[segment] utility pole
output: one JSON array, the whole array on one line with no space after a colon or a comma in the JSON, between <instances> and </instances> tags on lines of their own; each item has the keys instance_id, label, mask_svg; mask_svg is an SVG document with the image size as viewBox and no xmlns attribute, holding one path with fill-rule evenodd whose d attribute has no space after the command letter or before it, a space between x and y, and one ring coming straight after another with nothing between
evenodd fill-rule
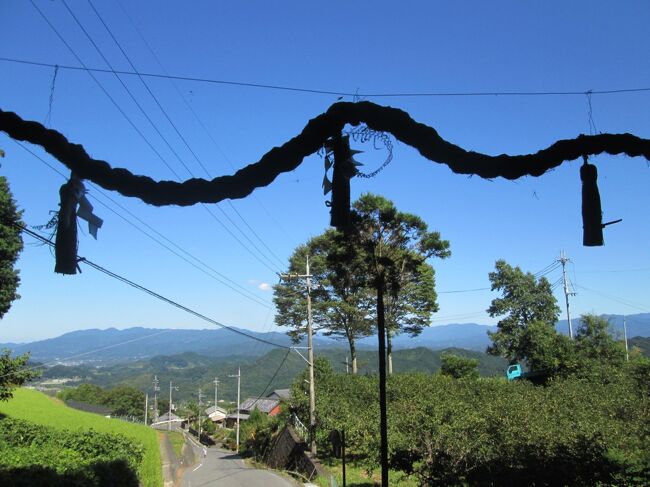
<instances>
[{"instance_id":1,"label":"utility pole","mask_svg":"<svg viewBox=\"0 0 650 487\"><path fill-rule=\"evenodd\" d=\"M198 430L198 435L199 443L201 443L201 437L202 431L201 420L202 400L202 393L201 388L199 388L198 393L198 402L199 410L198 423L199 421Z\"/></svg>"},{"instance_id":2,"label":"utility pole","mask_svg":"<svg viewBox=\"0 0 650 487\"><path fill-rule=\"evenodd\" d=\"M306 272L304 275L294 274L279 274L281 279L305 279L306 283L307 297L307 326L308 352L309 380L309 406L310 422L309 426L310 450L312 455L316 455L315 428L315 394L314 371L313 336L312 321L311 292L311 278L309 262L309 255L306 256Z\"/></svg>"},{"instance_id":3,"label":"utility pole","mask_svg":"<svg viewBox=\"0 0 650 487\"><path fill-rule=\"evenodd\" d=\"M569 296L573 296L577 293L573 292L569 292L568 287L568 283L566 275L566 263L570 261L570 260L562 250L559 261L562 265L563 279L563 284L566 304L567 318L568 322L569 334L570 338L573 339L573 332L570 311Z\"/></svg>"},{"instance_id":4,"label":"utility pole","mask_svg":"<svg viewBox=\"0 0 650 487\"><path fill-rule=\"evenodd\" d=\"M146 393L145 396L145 404L144 419L144 423L146 427L148 423L148 393Z\"/></svg>"},{"instance_id":5,"label":"utility pole","mask_svg":"<svg viewBox=\"0 0 650 487\"><path fill-rule=\"evenodd\" d=\"M217 377L216 376L213 382L215 387L214 399L215 411L216 413L216 408L218 405L218 387L219 381Z\"/></svg>"},{"instance_id":6,"label":"utility pole","mask_svg":"<svg viewBox=\"0 0 650 487\"><path fill-rule=\"evenodd\" d=\"M171 431L171 424L172 404L172 390L174 390L178 391L179 388L176 386L175 388L172 384L172 381L170 381L169 388L169 400L168 421L168 431Z\"/></svg>"},{"instance_id":7,"label":"utility pole","mask_svg":"<svg viewBox=\"0 0 650 487\"><path fill-rule=\"evenodd\" d=\"M154 406L153 421L154 423L158 422L158 409L157 396L157 392L160 391L159 382L156 375L155 374L153 382L154 400Z\"/></svg>"},{"instance_id":8,"label":"utility pole","mask_svg":"<svg viewBox=\"0 0 650 487\"><path fill-rule=\"evenodd\" d=\"M238 366L238 375L228 375L232 378L237 377L237 407L236 412L237 410L236 425L236 452L239 453L239 449L240 427L240 411L239 407L240 403L240 391L241 373L240 366Z\"/></svg>"},{"instance_id":9,"label":"utility pole","mask_svg":"<svg viewBox=\"0 0 650 487\"><path fill-rule=\"evenodd\" d=\"M386 342L384 293L385 281L385 277L382 269L378 277L377 294L377 315L379 367L379 392L380 414L380 450L381 472L381 487L389 487L388 450L387 421L386 375Z\"/></svg>"},{"instance_id":10,"label":"utility pole","mask_svg":"<svg viewBox=\"0 0 650 487\"><path fill-rule=\"evenodd\" d=\"M627 348L627 324L625 321L625 315L623 315L623 337L625 340L625 361L628 362L630 361L630 353Z\"/></svg>"}]
</instances>

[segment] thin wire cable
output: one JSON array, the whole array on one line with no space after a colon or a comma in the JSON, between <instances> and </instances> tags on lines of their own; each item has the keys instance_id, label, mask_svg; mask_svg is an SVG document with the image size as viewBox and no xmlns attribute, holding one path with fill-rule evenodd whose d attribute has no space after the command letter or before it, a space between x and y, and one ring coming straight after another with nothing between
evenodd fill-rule
<instances>
[{"instance_id":1,"label":"thin wire cable","mask_svg":"<svg viewBox=\"0 0 650 487\"><path fill-rule=\"evenodd\" d=\"M287 359L290 353L293 349L289 348L286 353L278 368L276 370L268 383L262 392L253 403L254 406L266 393L268 389L271 385L277 376Z\"/></svg>"},{"instance_id":2,"label":"thin wire cable","mask_svg":"<svg viewBox=\"0 0 650 487\"><path fill-rule=\"evenodd\" d=\"M142 76L138 75L138 70L101 15L95 7L91 0L87 0L90 6L106 30L113 41L138 77L142 84L177 135L210 180L213 176L201 159L192 148L177 126L167 112ZM230 206L244 223L246 226L278 261L282 268L282 260L277 257L268 247L264 241L235 208L231 201L227 200ZM215 205L220 211L229 221L256 250L264 258L269 259L246 234L239 227L219 205ZM183 165L188 171L191 176L195 178L195 174L191 171L187 165L183 163ZM203 205L209 213L210 209L205 205Z\"/></svg>"},{"instance_id":3,"label":"thin wire cable","mask_svg":"<svg viewBox=\"0 0 650 487\"><path fill-rule=\"evenodd\" d=\"M147 145L157 156L170 171L180 179L174 170L146 137L139 129L131 119L124 111L101 83L90 70L86 70L93 80L102 91L131 126L139 135L144 140ZM33 0L30 0L31 3L44 20L66 47L73 55L81 65L85 67L84 63L74 50L67 42L53 24L49 20L45 14L40 10Z\"/></svg>"},{"instance_id":4,"label":"thin wire cable","mask_svg":"<svg viewBox=\"0 0 650 487\"><path fill-rule=\"evenodd\" d=\"M584 96L588 94L595 95L607 95L616 94L650 92L650 87L625 88L596 90L552 91L494 91L440 92L405 92L383 93L356 93L341 91L325 90L287 86L213 79L205 78L154 73L135 72L122 70L112 70L97 68L92 68L59 64L59 69L90 71L100 73L107 73L129 75L138 75L146 77L205 83L274 90L326 95L370 98L389 97L481 97L512 96L516 97L553 96ZM0 57L0 61L17 63L52 68L55 64L5 57Z\"/></svg>"},{"instance_id":5,"label":"thin wire cable","mask_svg":"<svg viewBox=\"0 0 650 487\"><path fill-rule=\"evenodd\" d=\"M190 176L195 177L193 173L189 167L156 125L118 74L114 74L138 108L175 157L190 175ZM141 76L140 79L151 96L159 108L188 149L206 172L207 170L196 154L191 148L176 126ZM114 70L113 66L90 35L78 18L70 8L65 0L61 0L75 22L85 35L110 69ZM249 242L262 257L259 261L272 272L277 272L277 268L274 268L263 261L266 257L250 239L233 221L218 204L217 208L230 222ZM207 205L203 204L201 206L243 247L255 256L246 246L243 242L230 231L223 222L216 217ZM135 67L128 56L101 17L95 9L96 14L105 27L109 34L131 66L136 71ZM174 173L178 180L181 180L180 176L176 173Z\"/></svg>"},{"instance_id":6,"label":"thin wire cable","mask_svg":"<svg viewBox=\"0 0 650 487\"><path fill-rule=\"evenodd\" d=\"M639 306L635 303L629 300L622 298L618 297L589 288L582 285L578 285L577 287L594 293L602 296L611 300L639 310L647 313L650 312L649 308Z\"/></svg>"},{"instance_id":7,"label":"thin wire cable","mask_svg":"<svg viewBox=\"0 0 650 487\"><path fill-rule=\"evenodd\" d=\"M233 171L236 170L235 166L208 129L173 79L169 79L169 81L178 95L210 140L214 146ZM151 56L155 61L165 75L169 75L166 69L131 16L130 16L120 0L116 1L125 16L139 37ZM275 225L282 231L289 240L295 240L284 227L266 207L256 193L252 193L251 196L258 204ZM261 242L269 252L277 258L271 249L267 247L265 241L260 239ZM227 200L234 211L238 213L233 203L229 200Z\"/></svg>"},{"instance_id":8,"label":"thin wire cable","mask_svg":"<svg viewBox=\"0 0 650 487\"><path fill-rule=\"evenodd\" d=\"M270 310L273 309L270 303L265 301L252 293L247 289L221 273L197 257L193 255L171 240L134 214L99 188L91 183L90 186L113 203L167 242L192 259L194 259L199 265L192 262L150 234L145 231L140 227L91 194L89 196L137 230L170 252L205 274L233 291L254 302ZM65 179L68 177L42 158L18 141L13 141L18 145L55 172ZM216 275L216 276L205 270L207 269Z\"/></svg>"},{"instance_id":9,"label":"thin wire cable","mask_svg":"<svg viewBox=\"0 0 650 487\"><path fill-rule=\"evenodd\" d=\"M233 327L223 324L196 311L175 301L132 281L125 277L111 271L81 256L77 256L77 261L90 267L149 295L207 322L253 340L267 344L278 348L287 349L291 349L291 347L283 345L252 335ZM14 224L23 232L49 246L54 247L54 242L20 224Z\"/></svg>"},{"instance_id":10,"label":"thin wire cable","mask_svg":"<svg viewBox=\"0 0 650 487\"><path fill-rule=\"evenodd\" d=\"M492 289L489 287L484 287L482 288L466 289L460 290L440 291L436 291L438 295L439 294L448 294L461 293L474 292L490 290Z\"/></svg>"}]
</instances>

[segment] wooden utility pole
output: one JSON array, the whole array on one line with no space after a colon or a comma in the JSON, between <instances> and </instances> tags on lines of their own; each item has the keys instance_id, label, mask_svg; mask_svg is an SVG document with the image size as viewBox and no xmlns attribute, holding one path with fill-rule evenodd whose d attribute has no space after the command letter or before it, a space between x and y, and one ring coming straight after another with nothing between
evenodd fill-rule
<instances>
[{"instance_id":1,"label":"wooden utility pole","mask_svg":"<svg viewBox=\"0 0 650 487\"><path fill-rule=\"evenodd\" d=\"M316 455L317 451L315 436L315 393L314 370L313 332L313 324L311 300L311 278L309 262L309 255L306 256L306 272L304 275L294 274L279 274L281 279L287 280L297 278L306 280L307 299L307 324L308 356L307 361L309 369L309 413L310 417L309 426L309 433L310 451L312 455Z\"/></svg>"},{"instance_id":2,"label":"wooden utility pole","mask_svg":"<svg viewBox=\"0 0 650 487\"><path fill-rule=\"evenodd\" d=\"M213 382L215 386L214 401L215 408L215 412L216 412L216 408L218 405L218 387L219 381L217 377L216 376Z\"/></svg>"},{"instance_id":3,"label":"wooden utility pole","mask_svg":"<svg viewBox=\"0 0 650 487\"><path fill-rule=\"evenodd\" d=\"M178 387L174 387L172 384L172 381L170 381L169 388L169 399L168 420L168 431L171 431L171 424L172 404L172 390L178 390Z\"/></svg>"},{"instance_id":4,"label":"wooden utility pole","mask_svg":"<svg viewBox=\"0 0 650 487\"><path fill-rule=\"evenodd\" d=\"M201 442L202 429L201 422L202 399L202 393L201 388L199 388L198 393L198 407L199 411L198 420L198 438L200 444Z\"/></svg>"},{"instance_id":5,"label":"wooden utility pole","mask_svg":"<svg viewBox=\"0 0 650 487\"><path fill-rule=\"evenodd\" d=\"M148 393L146 393L145 396L145 404L144 419L144 423L146 427L148 423Z\"/></svg>"},{"instance_id":6,"label":"wooden utility pole","mask_svg":"<svg viewBox=\"0 0 650 487\"><path fill-rule=\"evenodd\" d=\"M241 373L240 366L238 366L238 375L229 375L229 377L237 377L237 404L236 415L237 413L236 420L236 452L239 453L240 433L240 391Z\"/></svg>"},{"instance_id":7,"label":"wooden utility pole","mask_svg":"<svg viewBox=\"0 0 650 487\"><path fill-rule=\"evenodd\" d=\"M153 421L155 424L158 420L158 413L157 392L160 391L159 383L159 380L157 379L157 375L155 375L154 378L153 382L154 400L154 404Z\"/></svg>"},{"instance_id":8,"label":"wooden utility pole","mask_svg":"<svg viewBox=\"0 0 650 487\"><path fill-rule=\"evenodd\" d=\"M627 324L625 320L626 318L624 314L623 316L623 338L625 341L625 361L628 362L630 361L630 353L627 347Z\"/></svg>"},{"instance_id":9,"label":"wooden utility pole","mask_svg":"<svg viewBox=\"0 0 650 487\"><path fill-rule=\"evenodd\" d=\"M559 261L562 265L563 279L563 285L565 297L567 316L569 333L569 337L573 340L573 331L570 312L569 297L576 294L572 292L569 292L565 266L570 260L562 250Z\"/></svg>"},{"instance_id":10,"label":"wooden utility pole","mask_svg":"<svg viewBox=\"0 0 650 487\"><path fill-rule=\"evenodd\" d=\"M388 474L388 449L387 426L386 378L386 359L385 328L384 299L384 277L383 270L379 273L377 285L377 317L379 348L379 391L380 413L380 449L381 471L381 487L389 487Z\"/></svg>"}]
</instances>

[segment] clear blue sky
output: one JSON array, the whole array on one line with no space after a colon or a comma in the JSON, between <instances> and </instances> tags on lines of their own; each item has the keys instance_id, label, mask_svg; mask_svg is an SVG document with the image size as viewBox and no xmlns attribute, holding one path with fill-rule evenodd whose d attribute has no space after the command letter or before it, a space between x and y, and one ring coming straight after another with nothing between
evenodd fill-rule
<instances>
[{"instance_id":1,"label":"clear blue sky","mask_svg":"<svg viewBox=\"0 0 650 487\"><path fill-rule=\"evenodd\" d=\"M649 3L645 1L613 2L573 1L409 2L407 7L384 1L326 2L106 2L92 1L139 71L264 84L360 93L562 91L650 87ZM606 156L596 157L605 221L623 217L623 223L607 228L603 248L582 248L579 160L541 177L510 181L463 177L422 158L413 149L396 143L393 162L374 179L353 179L353 197L369 190L392 199L401 210L417 213L451 242L452 258L433 263L439 292L489 287L488 275L499 257L534 273L552 263L564 249L573 262L568 269L578 295L571 299L574 316L584 312L632 314L649 310L650 169L646 160ZM203 208L153 208L137 200L109 194L115 201L179 246L261 300L254 302L202 273L144 235L112 211L135 220L93 187L89 194L104 225L96 242L85 231L80 235L79 254L225 324L265 331L274 328L270 289L295 246L326 229L330 218L321 189L322 159L312 155L300 167L249 197L211 210L254 253L258 253L229 221L233 220L264 254L256 259ZM650 92L592 96L592 129L587 96L511 97L400 97L367 99L407 110L415 119L436 128L443 137L463 147L491 154L533 152L561 139L592 131L650 136ZM149 86L211 175L229 174L297 134L307 122L337 100L336 96L179 81L175 85L200 119L199 123L168 79L146 79ZM55 276L53 254L27 237L20 262L22 297L0 323L0 342L37 340L76 329L132 326L202 328L211 326L88 268L78 276ZM92 156L161 180L175 177L131 127L86 72L60 69L51 95L53 69L0 61L0 106L31 120L45 121L52 96L49 125L85 147ZM47 63L80 65L29 1L0 3L0 56ZM44 224L58 205L58 190L64 179L2 134L0 144L6 153L0 173L8 178L28 225ZM484 313L495 294L487 291L440 294L435 323L495 322ZM107 67L60 0L34 2L88 67ZM95 76L183 180L190 176L111 74ZM194 175L206 176L136 76L123 76L123 81ZM67 0L69 6L115 69L131 70L86 0ZM373 170L386 154L369 146L358 158ZM28 147L63 173L63 166L36 147ZM135 24L164 67L159 66L131 22ZM556 270L548 276L552 283L561 276Z\"/></svg>"}]
</instances>

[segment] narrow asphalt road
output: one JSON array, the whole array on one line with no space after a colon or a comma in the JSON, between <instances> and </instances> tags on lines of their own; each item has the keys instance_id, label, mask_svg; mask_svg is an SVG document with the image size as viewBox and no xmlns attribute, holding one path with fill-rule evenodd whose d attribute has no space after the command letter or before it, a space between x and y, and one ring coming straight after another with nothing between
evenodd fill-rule
<instances>
[{"instance_id":1,"label":"narrow asphalt road","mask_svg":"<svg viewBox=\"0 0 650 487\"><path fill-rule=\"evenodd\" d=\"M213 447L207 449L207 456L204 458L200 448L194 446L195 454L199 462L189 468L184 472L181 487L214 487L218 486L241 487L294 487L299 484L293 483L270 471L257 469L246 466L241 458L232 452Z\"/></svg>"}]
</instances>

